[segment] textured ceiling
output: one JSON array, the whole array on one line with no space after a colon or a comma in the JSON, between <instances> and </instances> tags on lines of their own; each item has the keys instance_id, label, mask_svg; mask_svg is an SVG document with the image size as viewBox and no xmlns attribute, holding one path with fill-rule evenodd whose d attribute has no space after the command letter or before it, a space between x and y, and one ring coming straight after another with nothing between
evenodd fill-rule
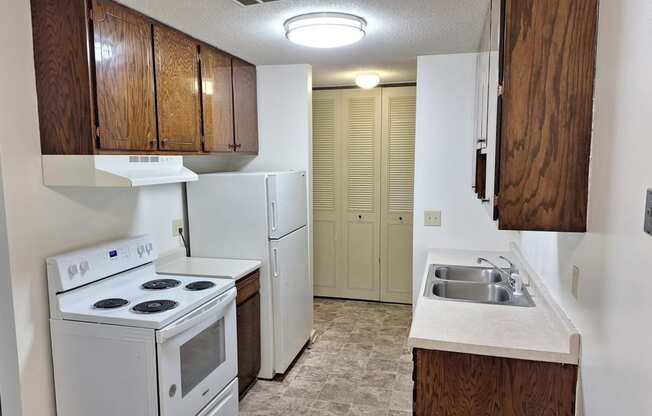
<instances>
[{"instance_id":1,"label":"textured ceiling","mask_svg":"<svg viewBox=\"0 0 652 416\"><path fill-rule=\"evenodd\" d=\"M313 80L315 85L351 85L356 72L373 70L379 72L384 83L412 81L416 80L416 57L420 55L471 52L477 50L483 21L489 6L489 0L287 0L242 8L231 0L119 0L124 3L153 17L258 65L307 63L313 65ZM335 11L356 14L368 20L367 37L355 45L329 50L311 49L292 44L284 37L283 22L294 15L319 11Z\"/></svg>"}]
</instances>

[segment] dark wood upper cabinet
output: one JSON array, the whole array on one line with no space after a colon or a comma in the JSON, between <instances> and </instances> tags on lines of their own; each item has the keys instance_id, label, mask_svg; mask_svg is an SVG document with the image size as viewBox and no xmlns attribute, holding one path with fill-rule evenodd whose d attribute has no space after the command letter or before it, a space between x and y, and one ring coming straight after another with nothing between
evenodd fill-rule
<instances>
[{"instance_id":1,"label":"dark wood upper cabinet","mask_svg":"<svg viewBox=\"0 0 652 416\"><path fill-rule=\"evenodd\" d=\"M486 196L486 185L487 159L487 155L483 153L481 149L476 149L476 166L475 173L476 171L475 182L475 188L478 199L485 200Z\"/></svg>"},{"instance_id":2,"label":"dark wood upper cabinet","mask_svg":"<svg viewBox=\"0 0 652 416\"><path fill-rule=\"evenodd\" d=\"M554 0L542 1L504 0L503 89L501 115L500 168L498 199L499 228L504 229L579 232L586 231L590 150L592 127L593 90L595 70L597 31L597 0Z\"/></svg>"},{"instance_id":3,"label":"dark wood upper cabinet","mask_svg":"<svg viewBox=\"0 0 652 416\"><path fill-rule=\"evenodd\" d=\"M88 52L89 48L88 12L84 0L31 0L32 21L35 69L42 154L94 154L95 121L92 84Z\"/></svg>"},{"instance_id":4,"label":"dark wood upper cabinet","mask_svg":"<svg viewBox=\"0 0 652 416\"><path fill-rule=\"evenodd\" d=\"M488 129L487 155L494 163L478 166L478 175L486 174L486 208L502 230L585 232L587 224L588 187L597 38L598 0L577 1L571 0L492 0L489 17L491 29L489 123L497 127Z\"/></svg>"},{"instance_id":5,"label":"dark wood upper cabinet","mask_svg":"<svg viewBox=\"0 0 652 416\"><path fill-rule=\"evenodd\" d=\"M146 154L195 153L240 151L256 155L258 149L256 90L256 68L251 65L111 0L31 0L34 54L42 154L106 154L117 153ZM200 68L200 49L205 56Z\"/></svg>"},{"instance_id":6,"label":"dark wood upper cabinet","mask_svg":"<svg viewBox=\"0 0 652 416\"><path fill-rule=\"evenodd\" d=\"M204 151L211 152L229 152L234 150L233 107L233 93L231 57L213 48L201 45L201 67L203 110L204 144Z\"/></svg>"},{"instance_id":7,"label":"dark wood upper cabinet","mask_svg":"<svg viewBox=\"0 0 652 416\"><path fill-rule=\"evenodd\" d=\"M100 149L128 151L135 150L156 150L157 145L155 95L154 82L154 67L152 49L152 24L147 18L113 2L102 0L93 0L93 29L95 44L95 68L97 99L97 123Z\"/></svg>"},{"instance_id":8,"label":"dark wood upper cabinet","mask_svg":"<svg viewBox=\"0 0 652 416\"><path fill-rule=\"evenodd\" d=\"M239 59L235 58L232 60L233 72L234 117L235 139L235 144L237 152L254 153L258 153L258 129L257 106L257 92L256 67Z\"/></svg>"},{"instance_id":9,"label":"dark wood upper cabinet","mask_svg":"<svg viewBox=\"0 0 652 416\"><path fill-rule=\"evenodd\" d=\"M162 151L187 151L192 152L201 150L201 109L198 43L191 38L179 32L159 25L154 25L154 48L156 71L156 88L159 138L159 146Z\"/></svg>"}]
</instances>

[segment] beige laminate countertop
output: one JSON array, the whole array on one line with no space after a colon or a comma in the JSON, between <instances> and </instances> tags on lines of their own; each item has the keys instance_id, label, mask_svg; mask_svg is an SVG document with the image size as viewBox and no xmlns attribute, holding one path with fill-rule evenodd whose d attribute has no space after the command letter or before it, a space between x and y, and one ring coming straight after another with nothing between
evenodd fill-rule
<instances>
[{"instance_id":1,"label":"beige laminate countertop","mask_svg":"<svg viewBox=\"0 0 652 416\"><path fill-rule=\"evenodd\" d=\"M409 347L539 361L578 364L579 359L580 339L579 333L547 292L541 281L523 260L517 252L498 252L433 249L429 253L415 309L408 341ZM499 265L505 264L498 258L502 254L513 261L531 283L528 288L536 307L520 307L450 301L423 297L429 265L433 264L444 265L477 266L476 260L480 255Z\"/></svg>"},{"instance_id":2,"label":"beige laminate countertop","mask_svg":"<svg viewBox=\"0 0 652 416\"><path fill-rule=\"evenodd\" d=\"M228 278L237 280L260 268L262 262L255 260L223 259L219 258L184 257L180 257L156 266L156 272L160 274L177 275L190 275L211 278Z\"/></svg>"}]
</instances>

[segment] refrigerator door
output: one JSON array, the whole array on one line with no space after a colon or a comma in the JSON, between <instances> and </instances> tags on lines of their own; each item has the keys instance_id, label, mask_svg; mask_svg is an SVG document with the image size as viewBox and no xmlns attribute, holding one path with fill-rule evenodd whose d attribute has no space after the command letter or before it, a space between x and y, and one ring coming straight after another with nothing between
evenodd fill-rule
<instances>
[{"instance_id":1,"label":"refrigerator door","mask_svg":"<svg viewBox=\"0 0 652 416\"><path fill-rule=\"evenodd\" d=\"M313 287L309 272L308 257L308 240L306 226L278 240L271 241L270 248L270 256L272 283L274 326L275 330L274 339L274 368L276 373L284 373L310 338L313 322Z\"/></svg>"},{"instance_id":2,"label":"refrigerator door","mask_svg":"<svg viewBox=\"0 0 652 416\"><path fill-rule=\"evenodd\" d=\"M306 172L288 172L286 173L273 173L269 175L267 179L268 203L268 213L269 239L278 239L290 233L307 224L307 205Z\"/></svg>"}]
</instances>

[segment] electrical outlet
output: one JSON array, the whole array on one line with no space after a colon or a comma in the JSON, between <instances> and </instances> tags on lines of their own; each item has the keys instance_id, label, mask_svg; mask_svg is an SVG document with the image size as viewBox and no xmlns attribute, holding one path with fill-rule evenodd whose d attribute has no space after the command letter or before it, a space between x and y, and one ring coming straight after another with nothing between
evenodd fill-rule
<instances>
[{"instance_id":1,"label":"electrical outlet","mask_svg":"<svg viewBox=\"0 0 652 416\"><path fill-rule=\"evenodd\" d=\"M440 227L442 223L442 215L441 211L437 210L426 210L428 211L424 211L424 225L427 226L435 226Z\"/></svg>"},{"instance_id":2,"label":"electrical outlet","mask_svg":"<svg viewBox=\"0 0 652 416\"><path fill-rule=\"evenodd\" d=\"M179 235L179 229L181 229L183 234L184 227L184 223L183 219L177 219L172 221L172 236L174 237L178 237Z\"/></svg>"},{"instance_id":3,"label":"electrical outlet","mask_svg":"<svg viewBox=\"0 0 652 416\"><path fill-rule=\"evenodd\" d=\"M579 282L580 278L580 269L579 267L574 265L572 271L571 292L572 296L576 299L578 299Z\"/></svg>"}]
</instances>

